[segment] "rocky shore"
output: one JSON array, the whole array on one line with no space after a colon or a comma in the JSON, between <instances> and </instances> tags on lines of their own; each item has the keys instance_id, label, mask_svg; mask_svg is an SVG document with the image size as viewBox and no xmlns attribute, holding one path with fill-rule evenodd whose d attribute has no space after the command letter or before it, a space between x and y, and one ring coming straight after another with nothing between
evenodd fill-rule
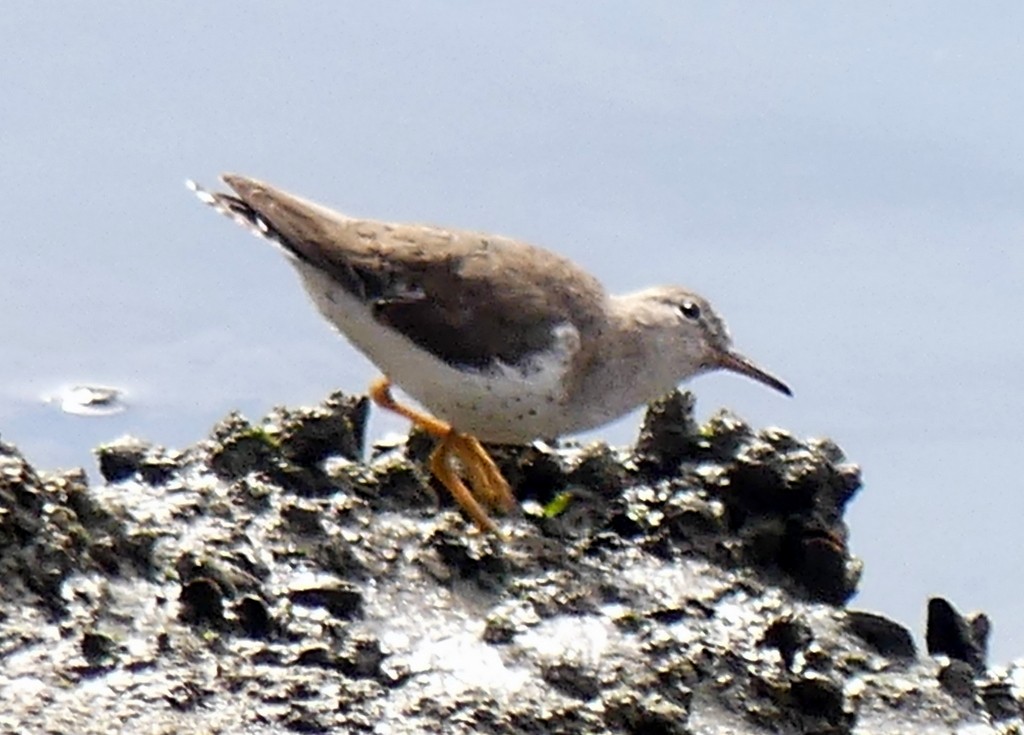
<instances>
[{"instance_id":1,"label":"rocky shore","mask_svg":"<svg viewBox=\"0 0 1024 735\"><path fill-rule=\"evenodd\" d=\"M104 482L90 485L83 472L49 473L36 469L11 445L0 446L0 731L15 733L657 733L1024 733L1022 671L1014 666L990 669L985 657L986 617L961 615L944 599L927 600L929 622L924 641L877 613L848 608L862 567L850 551L843 511L860 487L859 469L829 440L801 440L780 429L755 430L724 411L698 426L690 394L675 393L650 408L635 447L542 443L492 451L522 501L520 514L500 520L503 538L482 535L465 520L423 469L432 442L420 435L363 449L367 400L335 393L315 409L278 409L257 423L232 414L214 428L208 440L178 452L127 437L95 450Z\"/></svg>"}]
</instances>

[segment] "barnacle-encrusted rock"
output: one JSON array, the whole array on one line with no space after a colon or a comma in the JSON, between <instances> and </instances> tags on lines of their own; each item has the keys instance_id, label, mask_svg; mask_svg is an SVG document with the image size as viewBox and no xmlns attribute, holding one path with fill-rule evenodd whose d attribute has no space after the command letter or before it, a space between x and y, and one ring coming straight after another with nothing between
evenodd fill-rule
<instances>
[{"instance_id":1,"label":"barnacle-encrusted rock","mask_svg":"<svg viewBox=\"0 0 1024 735\"><path fill-rule=\"evenodd\" d=\"M420 434L381 444L364 460L365 399L334 394L318 408L277 409L258 423L231 414L198 446L176 453L127 437L96 450L106 483L89 488L84 473L38 473L9 445L0 444L0 697L0 730L26 732L161 731L165 732L614 733L910 733L971 727L971 734L1021 731L1023 699L1015 684L1024 672L990 670L985 659L986 618L960 616L948 602L932 601L925 657L904 627L873 612L846 610L861 567L850 551L843 511L860 486L859 472L829 440L801 440L780 429L756 430L725 411L698 425L691 395L675 392L650 408L635 448L543 442L491 450L522 502L521 512L500 521L503 538L479 534L424 469L433 440Z\"/></svg>"}]
</instances>

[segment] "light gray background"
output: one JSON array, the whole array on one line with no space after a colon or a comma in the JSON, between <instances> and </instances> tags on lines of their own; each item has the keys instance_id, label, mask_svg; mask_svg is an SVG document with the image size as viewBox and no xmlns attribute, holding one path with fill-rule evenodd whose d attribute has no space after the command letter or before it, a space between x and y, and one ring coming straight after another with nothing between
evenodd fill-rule
<instances>
[{"instance_id":1,"label":"light gray background","mask_svg":"<svg viewBox=\"0 0 1024 735\"><path fill-rule=\"evenodd\" d=\"M211 184L222 169L243 172L356 214L491 230L545 244L583 263L617 291L665 281L687 284L714 299L741 348L792 383L792 400L738 377L712 376L694 381L702 416L726 405L758 425L775 424L805 435L831 435L864 470L865 486L850 510L851 547L868 565L856 605L893 616L921 633L926 597L938 594L993 615L996 660L1024 653L1024 598L1021 593L1021 342L1024 11L1018 3L785 3L548 3L5 3L0 21L0 211L4 260L0 275L0 432L44 468L92 463L88 447L128 431L174 447L194 441L231 407L257 417L274 404L316 402L332 389L362 390L375 371L320 322L280 254L199 205L181 184L187 176ZM105 420L64 415L39 397L77 381L127 387L131 410ZM595 434L619 444L631 440L639 423L636 414ZM377 418L373 433L405 427Z\"/></svg>"}]
</instances>

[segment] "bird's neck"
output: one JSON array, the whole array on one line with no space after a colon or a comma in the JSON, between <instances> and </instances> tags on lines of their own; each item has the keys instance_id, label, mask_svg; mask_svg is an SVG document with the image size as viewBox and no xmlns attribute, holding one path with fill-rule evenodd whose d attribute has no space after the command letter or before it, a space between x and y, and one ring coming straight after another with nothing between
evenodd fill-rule
<instances>
[{"instance_id":1,"label":"bird's neck","mask_svg":"<svg viewBox=\"0 0 1024 735\"><path fill-rule=\"evenodd\" d=\"M609 296L606 318L587 340L588 345L580 380L573 387L576 395L569 400L594 407L595 413L590 422L595 426L652 401L671 391L679 382L703 371L702 356L696 346L681 340L677 322L667 319L664 309L653 303L642 293Z\"/></svg>"}]
</instances>

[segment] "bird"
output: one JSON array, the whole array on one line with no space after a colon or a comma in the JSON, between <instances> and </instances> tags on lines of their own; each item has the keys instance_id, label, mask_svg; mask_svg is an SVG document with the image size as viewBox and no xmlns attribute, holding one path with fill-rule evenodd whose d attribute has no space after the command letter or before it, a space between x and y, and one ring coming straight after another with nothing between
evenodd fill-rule
<instances>
[{"instance_id":1,"label":"bird","mask_svg":"<svg viewBox=\"0 0 1024 735\"><path fill-rule=\"evenodd\" d=\"M290 260L319 313L383 372L370 386L369 395L375 404L406 418L437 440L429 460L430 469L481 531L501 534L489 511L512 512L518 505L510 486L482 443L522 444L596 428L664 395L687 379L716 369L739 373L789 396L790 387L733 348L727 325L704 297L680 286L658 286L624 294L610 294L595 277L567 258L544 248L503 236L429 225L392 223L349 216L244 175L224 174L221 179L230 191L209 191L191 180L186 183L200 200L281 249ZM393 398L392 385L398 385L420 408Z\"/></svg>"}]
</instances>

